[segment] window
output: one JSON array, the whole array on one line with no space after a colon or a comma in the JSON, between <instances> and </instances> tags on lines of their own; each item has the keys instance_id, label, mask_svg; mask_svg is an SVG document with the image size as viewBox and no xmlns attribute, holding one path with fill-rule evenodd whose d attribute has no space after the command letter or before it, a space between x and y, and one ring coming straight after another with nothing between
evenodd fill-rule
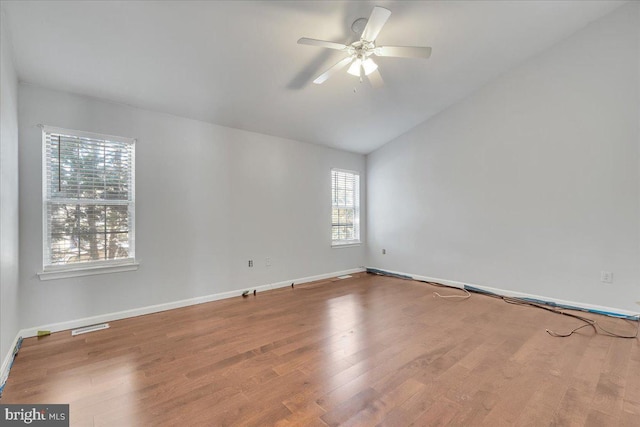
<instances>
[{"instance_id":1,"label":"window","mask_svg":"<svg viewBox=\"0 0 640 427\"><path fill-rule=\"evenodd\" d=\"M355 244L360 244L359 216L360 218L359 175L355 172L336 169L332 169L331 173L332 177L332 245L337 246Z\"/></svg>"},{"instance_id":2,"label":"window","mask_svg":"<svg viewBox=\"0 0 640 427\"><path fill-rule=\"evenodd\" d=\"M41 279L58 277L46 277L48 272L95 269L90 274L109 271L124 271L113 267L134 264L135 245L134 230L135 207L134 184L135 140L48 127L43 127L43 224L44 228L43 251L44 272L40 274Z\"/></svg>"}]
</instances>

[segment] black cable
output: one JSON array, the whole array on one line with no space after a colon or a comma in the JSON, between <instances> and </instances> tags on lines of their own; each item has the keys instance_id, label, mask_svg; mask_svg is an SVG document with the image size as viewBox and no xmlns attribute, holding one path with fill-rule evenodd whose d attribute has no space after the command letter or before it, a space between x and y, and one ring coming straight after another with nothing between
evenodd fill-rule
<instances>
[{"instance_id":1,"label":"black cable","mask_svg":"<svg viewBox=\"0 0 640 427\"><path fill-rule=\"evenodd\" d=\"M557 314L577 319L585 323L567 333L560 333L545 329L548 334L554 337L569 337L579 330L588 327L592 327L595 333L622 339L633 339L637 338L640 331L640 315L636 316L636 320L628 319L624 320L636 322L636 332L632 335L625 335L612 332L604 328L595 320L576 314L567 312L561 309L514 297L508 297L477 289L464 287L462 290L503 300L505 302L510 304L528 306L545 310ZM406 280L413 280L434 286L461 290L461 288L447 285L441 283L410 278L397 275L391 275L391 277L395 277ZM385 276L384 272L374 271L373 274L381 275Z\"/></svg>"}]
</instances>

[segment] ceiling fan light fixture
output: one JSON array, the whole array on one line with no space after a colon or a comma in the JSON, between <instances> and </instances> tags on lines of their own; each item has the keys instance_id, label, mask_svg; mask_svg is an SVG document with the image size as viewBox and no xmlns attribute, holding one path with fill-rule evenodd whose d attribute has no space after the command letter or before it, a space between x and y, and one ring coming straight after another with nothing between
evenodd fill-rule
<instances>
[{"instance_id":1,"label":"ceiling fan light fixture","mask_svg":"<svg viewBox=\"0 0 640 427\"><path fill-rule=\"evenodd\" d=\"M360 77L360 69L362 64L362 60L360 58L356 58L351 65L347 71L350 74L357 77Z\"/></svg>"},{"instance_id":2,"label":"ceiling fan light fixture","mask_svg":"<svg viewBox=\"0 0 640 427\"><path fill-rule=\"evenodd\" d=\"M367 58L363 63L362 61L362 66L364 70L364 74L368 76L370 74L375 71L378 67L378 66L371 58Z\"/></svg>"},{"instance_id":3,"label":"ceiling fan light fixture","mask_svg":"<svg viewBox=\"0 0 640 427\"><path fill-rule=\"evenodd\" d=\"M391 11L383 7L375 6L368 19L360 18L353 22L352 30L360 35L359 39L348 45L334 42L303 37L298 40L298 44L302 44L332 49L344 52L346 56L339 62L312 81L316 84L321 84L338 71L348 66L347 72L352 75L358 77L361 83L366 75L374 88L382 85L382 78L377 72L378 66L370 56L374 55L382 57L417 58L428 59L431 54L431 48L422 46L377 46L375 40L391 15Z\"/></svg>"}]
</instances>

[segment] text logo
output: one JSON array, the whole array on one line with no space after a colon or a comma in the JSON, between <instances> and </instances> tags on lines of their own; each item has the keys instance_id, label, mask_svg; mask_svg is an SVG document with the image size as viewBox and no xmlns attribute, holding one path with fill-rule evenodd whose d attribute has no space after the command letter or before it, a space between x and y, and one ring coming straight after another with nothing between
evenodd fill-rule
<instances>
[{"instance_id":1,"label":"text logo","mask_svg":"<svg viewBox=\"0 0 640 427\"><path fill-rule=\"evenodd\" d=\"M65 427L69 427L69 404L35 404L31 405L23 404L0 404L0 426L14 426Z\"/></svg>"}]
</instances>

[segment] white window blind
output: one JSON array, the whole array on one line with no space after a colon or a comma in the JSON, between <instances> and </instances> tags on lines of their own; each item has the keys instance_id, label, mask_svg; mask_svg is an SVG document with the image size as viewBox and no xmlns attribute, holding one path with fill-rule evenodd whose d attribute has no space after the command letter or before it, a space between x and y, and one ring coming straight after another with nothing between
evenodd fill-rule
<instances>
[{"instance_id":1,"label":"white window blind","mask_svg":"<svg viewBox=\"0 0 640 427\"><path fill-rule=\"evenodd\" d=\"M43 262L45 270L63 267L85 267L133 262L135 251L135 197L134 186L135 140L54 128L43 127L43 208L44 240Z\"/></svg>"},{"instance_id":2,"label":"white window blind","mask_svg":"<svg viewBox=\"0 0 640 427\"><path fill-rule=\"evenodd\" d=\"M359 175L355 172L336 169L331 169L332 183L332 245L336 246L360 243L360 202Z\"/></svg>"}]
</instances>

